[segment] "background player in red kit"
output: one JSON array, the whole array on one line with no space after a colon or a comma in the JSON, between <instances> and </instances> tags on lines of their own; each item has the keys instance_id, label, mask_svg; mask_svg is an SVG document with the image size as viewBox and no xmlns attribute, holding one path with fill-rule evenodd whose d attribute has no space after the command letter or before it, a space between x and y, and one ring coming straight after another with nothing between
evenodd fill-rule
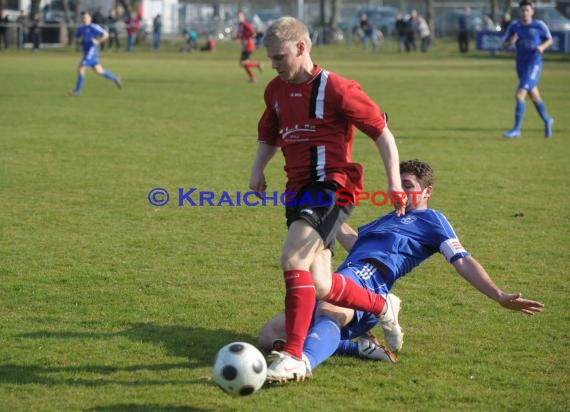
<instances>
[{"instance_id":1,"label":"background player in red kit","mask_svg":"<svg viewBox=\"0 0 570 412\"><path fill-rule=\"evenodd\" d=\"M284 350L278 353L268 369L268 381L303 380L309 372L302 358L302 348L310 324L315 298L340 306L373 312L382 321L393 312L385 299L330 271L330 253L326 250L332 247L338 229L351 213L353 204L338 205L336 194L341 189L351 194L363 188L362 167L351 160L351 149L354 136L354 126L374 140L383 160L390 193L404 195L400 181L398 152L394 137L386 125L386 117L379 108L361 89L359 84L323 69L313 63L310 54L311 42L308 30L302 22L292 17L283 17L274 22L267 30L264 40L268 56L278 76L267 85L264 97L266 107L258 126L258 148L250 179L250 188L261 193L266 189L264 169L280 146L284 155L287 180L286 190L297 194L294 204L286 207L288 231L281 255L281 264L286 285L285 306L285 327L287 338ZM405 213L405 204L395 204L397 215ZM307 195L314 201L301 204ZM333 199L325 205L317 199Z\"/></svg>"},{"instance_id":2,"label":"background player in red kit","mask_svg":"<svg viewBox=\"0 0 570 412\"><path fill-rule=\"evenodd\" d=\"M238 11L238 28L236 36L234 39L240 39L242 46L242 50L240 58L240 64L245 70L248 76L250 82L255 83L256 79L251 68L257 68L261 73L262 69L262 64L259 62L250 60L251 55L255 49L255 43L254 39L255 35L255 30L252 24L247 20L243 11Z\"/></svg>"}]
</instances>

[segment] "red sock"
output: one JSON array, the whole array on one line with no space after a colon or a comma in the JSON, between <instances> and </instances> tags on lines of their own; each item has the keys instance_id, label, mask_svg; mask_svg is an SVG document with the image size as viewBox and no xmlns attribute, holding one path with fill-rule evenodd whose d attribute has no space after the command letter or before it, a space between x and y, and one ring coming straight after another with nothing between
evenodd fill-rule
<instances>
[{"instance_id":1,"label":"red sock","mask_svg":"<svg viewBox=\"0 0 570 412\"><path fill-rule=\"evenodd\" d=\"M286 285L285 308L285 321L286 343L283 349L290 354L300 359L302 358L302 349L311 321L316 297L315 288L309 271L296 270L284 271L285 285Z\"/></svg>"},{"instance_id":2,"label":"red sock","mask_svg":"<svg viewBox=\"0 0 570 412\"><path fill-rule=\"evenodd\" d=\"M322 299L335 305L373 313L378 316L381 313L385 303L385 299L380 295L371 292L360 286L352 280L337 273L332 273L332 284L330 292Z\"/></svg>"},{"instance_id":3,"label":"red sock","mask_svg":"<svg viewBox=\"0 0 570 412\"><path fill-rule=\"evenodd\" d=\"M247 74L249 79L251 80L255 80L255 76L254 76L252 71L251 68L251 63L244 63L243 66Z\"/></svg>"}]
</instances>

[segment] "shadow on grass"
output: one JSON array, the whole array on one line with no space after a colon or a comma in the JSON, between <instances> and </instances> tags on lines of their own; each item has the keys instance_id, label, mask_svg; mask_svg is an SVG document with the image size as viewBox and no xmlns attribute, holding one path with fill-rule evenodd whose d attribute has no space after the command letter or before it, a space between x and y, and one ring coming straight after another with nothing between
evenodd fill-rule
<instances>
[{"instance_id":1,"label":"shadow on grass","mask_svg":"<svg viewBox=\"0 0 570 412\"><path fill-rule=\"evenodd\" d=\"M107 379L103 376L124 372L154 371L158 373L176 369L192 369L212 365L217 351L228 342L241 341L255 343L255 337L226 330L212 330L199 327L167 326L159 326L151 324L138 323L120 332L41 331L16 335L20 338L33 339L50 339L70 341L78 340L77 345L83 344L85 339L109 339L125 337L137 343L143 342L164 347L169 356L188 357L188 362L145 364L138 364L126 366L92 365L88 364L63 366L55 366L8 364L0 364L0 381L15 384L72 385L83 385L96 386L117 384L132 386L180 384L213 385L209 376L201 378L184 380L136 378L117 379L115 378ZM83 377L62 377L61 374L67 375L86 374L95 374L92 379ZM64 342L61 346L72 347L74 342ZM114 359L121 359L115 354Z\"/></svg>"},{"instance_id":2,"label":"shadow on grass","mask_svg":"<svg viewBox=\"0 0 570 412\"><path fill-rule=\"evenodd\" d=\"M178 406L147 405L127 404L116 404L114 405L110 405L86 409L82 411L85 412L157 412L201 412L212 411L216 409L203 409L190 407Z\"/></svg>"},{"instance_id":3,"label":"shadow on grass","mask_svg":"<svg viewBox=\"0 0 570 412\"><path fill-rule=\"evenodd\" d=\"M188 357L191 364L198 366L210 365L220 347L227 343L237 341L244 341L255 344L257 338L244 334L240 334L230 330L217 329L213 330L200 327L189 327L177 325L160 326L146 323L135 323L125 330L116 332L62 331L40 331L16 335L20 338L39 339L110 339L120 337L125 337L136 342L150 343L164 347L168 355Z\"/></svg>"}]
</instances>

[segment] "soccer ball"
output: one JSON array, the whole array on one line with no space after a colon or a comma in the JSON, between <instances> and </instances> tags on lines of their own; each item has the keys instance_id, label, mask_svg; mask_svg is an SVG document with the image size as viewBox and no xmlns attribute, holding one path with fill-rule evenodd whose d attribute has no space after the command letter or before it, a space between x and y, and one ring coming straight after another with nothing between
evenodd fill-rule
<instances>
[{"instance_id":1,"label":"soccer ball","mask_svg":"<svg viewBox=\"0 0 570 412\"><path fill-rule=\"evenodd\" d=\"M233 396L243 396L252 394L261 388L266 380L267 370L267 363L262 353L254 346L245 342L235 342L222 347L217 354L213 369L213 374L214 380L222 390Z\"/></svg>"}]
</instances>

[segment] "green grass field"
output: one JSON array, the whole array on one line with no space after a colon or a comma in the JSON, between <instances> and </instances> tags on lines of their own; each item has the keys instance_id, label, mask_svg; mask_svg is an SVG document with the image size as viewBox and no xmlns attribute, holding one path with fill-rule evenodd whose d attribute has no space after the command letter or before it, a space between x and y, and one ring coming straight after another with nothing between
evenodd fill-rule
<instances>
[{"instance_id":1,"label":"green grass field","mask_svg":"<svg viewBox=\"0 0 570 412\"><path fill-rule=\"evenodd\" d=\"M553 140L545 142L541 121L529 101L521 140L505 141L500 134L512 125L516 80L512 58L473 53L459 57L454 44L440 44L429 54L400 55L391 49L376 55L343 46L313 49L314 61L347 77L356 79L389 115L402 159L417 158L431 162L438 175L431 206L446 213L464 244L505 290L545 302L546 312L530 318L502 309L465 283L441 257L434 257L396 285L394 292L404 300L400 319L407 338L397 365L334 357L318 368L310 382L266 388L250 397L235 399L223 394L211 381L211 368L216 351L226 343L243 340L254 343L262 323L282 309L284 289L278 258L285 231L282 207L177 207L175 196L178 188L233 193L246 190L256 147L257 122L263 109L262 90L273 73L267 68L257 84L247 84L245 74L237 65L238 45L221 44L216 54L179 54L168 44L159 54L140 49L133 53L102 53L103 66L123 76L124 91L89 72L82 97L67 97L75 82L75 68L81 55L67 49L0 53L0 235L0 411L313 411L380 410L567 411L570 407L570 289L568 279L570 222L568 186L570 182L570 59L547 56L540 88L555 123ZM367 191L386 189L381 161L370 140L358 134L353 158L365 166ZM283 159L278 155L268 168L269 190L284 190ZM365 203L355 211L350 223L356 226L390 210ZM164 207L151 207L146 195L154 187L166 188L174 199ZM339 250L334 261L339 264L346 254ZM262 49L256 55L268 65Z\"/></svg>"}]
</instances>

